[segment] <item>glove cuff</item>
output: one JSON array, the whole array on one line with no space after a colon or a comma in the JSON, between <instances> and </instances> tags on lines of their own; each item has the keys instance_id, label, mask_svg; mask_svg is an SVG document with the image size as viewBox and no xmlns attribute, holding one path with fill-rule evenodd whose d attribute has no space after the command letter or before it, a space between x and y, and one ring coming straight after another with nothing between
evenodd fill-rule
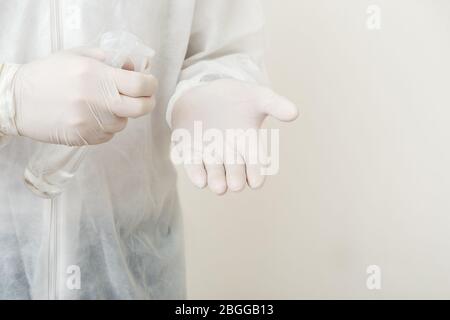
<instances>
[{"instance_id":1,"label":"glove cuff","mask_svg":"<svg viewBox=\"0 0 450 320\"><path fill-rule=\"evenodd\" d=\"M0 137L5 136L9 136L18 135L18 133L15 122L15 118L14 83L14 79L17 72L20 66L16 64L4 64L0 70Z\"/></svg>"}]
</instances>

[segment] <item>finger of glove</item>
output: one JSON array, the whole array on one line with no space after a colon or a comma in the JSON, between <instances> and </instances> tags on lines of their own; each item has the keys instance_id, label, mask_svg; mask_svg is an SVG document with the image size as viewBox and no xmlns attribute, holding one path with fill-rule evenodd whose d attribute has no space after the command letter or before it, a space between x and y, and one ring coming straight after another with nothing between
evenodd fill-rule
<instances>
[{"instance_id":1,"label":"finger of glove","mask_svg":"<svg viewBox=\"0 0 450 320\"><path fill-rule=\"evenodd\" d=\"M295 120L299 115L299 111L296 105L294 104L286 98L271 92L271 95L267 102L264 103L264 110L266 114L271 116L281 121L285 122L289 122Z\"/></svg>"},{"instance_id":2,"label":"finger of glove","mask_svg":"<svg viewBox=\"0 0 450 320\"><path fill-rule=\"evenodd\" d=\"M245 162L241 155L237 153L236 149L228 149L225 154L225 161L224 163L226 175L227 188L231 191L236 192L242 191L245 186L246 182Z\"/></svg>"},{"instance_id":3,"label":"finger of glove","mask_svg":"<svg viewBox=\"0 0 450 320\"><path fill-rule=\"evenodd\" d=\"M142 97L150 97L154 95L157 89L158 85L158 81L154 76L132 71L112 68L113 76L118 90L120 94L128 96L137 98Z\"/></svg>"},{"instance_id":4,"label":"finger of glove","mask_svg":"<svg viewBox=\"0 0 450 320\"><path fill-rule=\"evenodd\" d=\"M207 183L207 173L203 161L203 157L201 152L194 149L191 149L188 153L184 153L183 157L184 159L184 164L185 170L188 176L188 177L195 186L201 189L205 187Z\"/></svg>"},{"instance_id":5,"label":"finger of glove","mask_svg":"<svg viewBox=\"0 0 450 320\"><path fill-rule=\"evenodd\" d=\"M121 103L116 103L111 106L111 110L115 115L119 117L130 118L138 118L145 115L149 113L154 109L155 105L155 96L149 97L143 97L137 98L131 97L124 95L120 95Z\"/></svg>"},{"instance_id":6,"label":"finger of glove","mask_svg":"<svg viewBox=\"0 0 450 320\"><path fill-rule=\"evenodd\" d=\"M140 63L142 63L142 65L136 65L132 58L131 57L127 57L124 63L121 68L125 70L139 72L147 74L149 74L151 69L151 62L150 58L146 57L144 61Z\"/></svg>"},{"instance_id":7,"label":"finger of glove","mask_svg":"<svg viewBox=\"0 0 450 320\"><path fill-rule=\"evenodd\" d=\"M223 195L227 191L227 187L225 169L222 159L216 159L215 161L211 161L210 157L204 156L203 160L207 175L207 182L209 187L211 191L219 195Z\"/></svg>"},{"instance_id":8,"label":"finger of glove","mask_svg":"<svg viewBox=\"0 0 450 320\"><path fill-rule=\"evenodd\" d=\"M190 164L185 164L185 170L188 177L193 184L197 187L201 189L202 189L206 186L207 182L207 173L203 163L199 164L195 164L194 163Z\"/></svg>"},{"instance_id":9,"label":"finger of glove","mask_svg":"<svg viewBox=\"0 0 450 320\"><path fill-rule=\"evenodd\" d=\"M115 120L107 124L103 124L102 127L103 127L103 131L107 133L112 133L114 134L124 130L126 128L128 121L129 120L125 117L115 117Z\"/></svg>"},{"instance_id":10,"label":"finger of glove","mask_svg":"<svg viewBox=\"0 0 450 320\"><path fill-rule=\"evenodd\" d=\"M262 169L261 165L257 164L246 164L246 174L247 182L248 186L252 189L257 189L261 188L264 184L265 180L265 176L262 173Z\"/></svg>"},{"instance_id":11,"label":"finger of glove","mask_svg":"<svg viewBox=\"0 0 450 320\"><path fill-rule=\"evenodd\" d=\"M76 48L70 49L66 51L79 55L97 60L101 62L105 62L108 57L108 52L107 52L100 48L92 47L80 47ZM119 68L130 71L143 72L148 73L151 67L150 58L146 57L143 65L139 66L135 65L132 58L128 56L125 59L122 66ZM143 69L138 71L138 68Z\"/></svg>"},{"instance_id":12,"label":"finger of glove","mask_svg":"<svg viewBox=\"0 0 450 320\"><path fill-rule=\"evenodd\" d=\"M245 164L246 178L248 186L252 189L257 189L262 187L265 181L265 177L263 168L263 164L267 163L266 149L261 143L259 139L258 140L257 145L253 145L249 146L245 149L241 146L239 149L239 153L244 160Z\"/></svg>"}]
</instances>

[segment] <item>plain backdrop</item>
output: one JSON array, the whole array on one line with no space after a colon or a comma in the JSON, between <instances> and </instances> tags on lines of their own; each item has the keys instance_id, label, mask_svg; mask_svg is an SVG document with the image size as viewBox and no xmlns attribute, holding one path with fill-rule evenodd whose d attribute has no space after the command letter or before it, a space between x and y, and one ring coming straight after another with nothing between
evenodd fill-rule
<instances>
[{"instance_id":1,"label":"plain backdrop","mask_svg":"<svg viewBox=\"0 0 450 320\"><path fill-rule=\"evenodd\" d=\"M288 125L269 120L268 126L280 129L281 149L279 174L269 178L264 189L217 197L208 190L196 190L180 169L179 183L186 230L186 255L189 298L222 299L373 298L450 298L450 0L391 0L377 1L355 0L264 0L267 20L267 62L274 88L302 108L303 117ZM381 267L382 290L371 291L366 288L367 268L370 264ZM367 29L367 7L377 5L381 10L381 30Z\"/></svg>"}]
</instances>

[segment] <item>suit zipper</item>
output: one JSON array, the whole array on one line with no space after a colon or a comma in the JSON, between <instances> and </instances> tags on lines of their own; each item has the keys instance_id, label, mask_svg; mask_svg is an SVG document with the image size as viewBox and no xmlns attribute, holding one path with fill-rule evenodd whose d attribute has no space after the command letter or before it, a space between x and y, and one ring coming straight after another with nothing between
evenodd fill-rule
<instances>
[{"instance_id":1,"label":"suit zipper","mask_svg":"<svg viewBox=\"0 0 450 320\"><path fill-rule=\"evenodd\" d=\"M48 265L49 269L48 278L48 300L58 300L58 274L59 238L59 218L57 210L57 199L50 200L49 212L50 216L49 239L49 248Z\"/></svg>"},{"instance_id":2,"label":"suit zipper","mask_svg":"<svg viewBox=\"0 0 450 320\"><path fill-rule=\"evenodd\" d=\"M59 247L59 224L58 203L58 199L49 199L48 213L50 217L49 234L48 268L48 300L58 300L58 281ZM50 16L51 48L53 53L63 49L63 37L61 20L62 18L60 4L60 0L50 0Z\"/></svg>"},{"instance_id":3,"label":"suit zipper","mask_svg":"<svg viewBox=\"0 0 450 320\"><path fill-rule=\"evenodd\" d=\"M61 22L62 18L60 4L60 0L50 0L51 18L51 44L52 48L51 48L53 53L59 51L63 49L63 39L62 26Z\"/></svg>"}]
</instances>

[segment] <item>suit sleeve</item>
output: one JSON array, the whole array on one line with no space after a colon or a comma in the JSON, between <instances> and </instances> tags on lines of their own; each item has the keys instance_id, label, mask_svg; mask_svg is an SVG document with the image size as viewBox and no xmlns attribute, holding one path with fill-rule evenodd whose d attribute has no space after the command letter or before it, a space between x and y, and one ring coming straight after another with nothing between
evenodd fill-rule
<instances>
[{"instance_id":1,"label":"suit sleeve","mask_svg":"<svg viewBox=\"0 0 450 320\"><path fill-rule=\"evenodd\" d=\"M176 90L169 102L167 110L166 119L170 127L173 106L177 99L184 93L192 88L203 85L218 79L228 78L265 85L268 81L263 61L264 41L264 17L260 0L197 0L188 49Z\"/></svg>"}]
</instances>

